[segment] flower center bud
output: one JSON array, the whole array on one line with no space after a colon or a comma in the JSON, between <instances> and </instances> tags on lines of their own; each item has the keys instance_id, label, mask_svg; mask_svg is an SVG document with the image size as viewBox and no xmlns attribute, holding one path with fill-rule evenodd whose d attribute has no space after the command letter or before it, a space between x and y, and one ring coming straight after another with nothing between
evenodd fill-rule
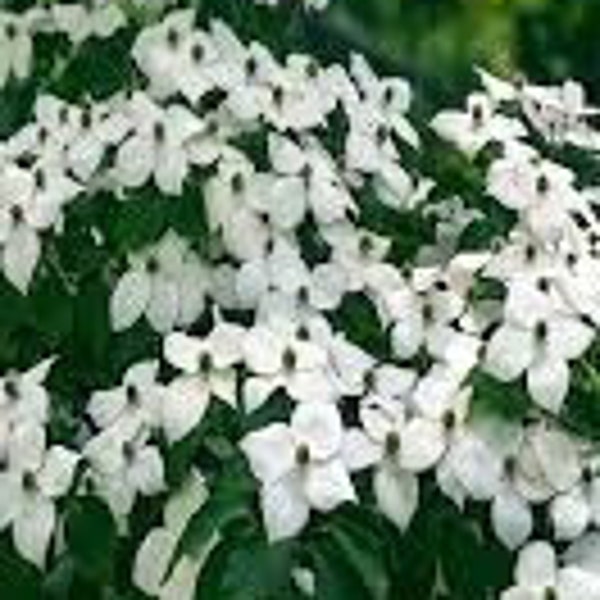
<instances>
[{"instance_id":1,"label":"flower center bud","mask_svg":"<svg viewBox=\"0 0 600 600\"><path fill-rule=\"evenodd\" d=\"M24 213L23 208L19 205L11 205L10 212L10 216L13 224L17 225L23 223L24 219Z\"/></svg>"},{"instance_id":2,"label":"flower center bud","mask_svg":"<svg viewBox=\"0 0 600 600\"><path fill-rule=\"evenodd\" d=\"M360 238L359 243L359 252L364 256L368 256L373 249L373 242L370 237L365 235Z\"/></svg>"},{"instance_id":3,"label":"flower center bud","mask_svg":"<svg viewBox=\"0 0 600 600\"><path fill-rule=\"evenodd\" d=\"M41 170L37 169L34 173L34 177L35 185L38 190L42 190L46 188L46 182L47 184L45 173Z\"/></svg>"},{"instance_id":4,"label":"flower center bud","mask_svg":"<svg viewBox=\"0 0 600 600\"><path fill-rule=\"evenodd\" d=\"M165 127L162 122L157 122L154 126L153 132L154 138L156 143L161 144L164 142L166 134Z\"/></svg>"},{"instance_id":5,"label":"flower center bud","mask_svg":"<svg viewBox=\"0 0 600 600\"><path fill-rule=\"evenodd\" d=\"M400 449L401 442L399 434L396 432L391 432L386 435L385 441L385 453L389 456L396 456Z\"/></svg>"},{"instance_id":6,"label":"flower center bud","mask_svg":"<svg viewBox=\"0 0 600 600\"><path fill-rule=\"evenodd\" d=\"M528 244L525 248L525 259L528 263L532 263L535 260L537 252L535 246Z\"/></svg>"},{"instance_id":7,"label":"flower center bud","mask_svg":"<svg viewBox=\"0 0 600 600\"><path fill-rule=\"evenodd\" d=\"M283 104L284 96L284 91L282 87L278 85L273 89L272 94L274 104L279 107Z\"/></svg>"},{"instance_id":8,"label":"flower center bud","mask_svg":"<svg viewBox=\"0 0 600 600\"><path fill-rule=\"evenodd\" d=\"M388 86L387 86L384 91L383 96L383 102L385 106L389 106L392 102L394 98L394 91L392 87Z\"/></svg>"},{"instance_id":9,"label":"flower center bud","mask_svg":"<svg viewBox=\"0 0 600 600\"><path fill-rule=\"evenodd\" d=\"M160 269L160 265L157 259L157 258L152 256L147 259L146 264L146 271L150 274L156 274Z\"/></svg>"},{"instance_id":10,"label":"flower center bud","mask_svg":"<svg viewBox=\"0 0 600 600\"><path fill-rule=\"evenodd\" d=\"M295 455L295 459L297 464L302 467L306 466L310 461L310 449L306 444L302 444L297 447Z\"/></svg>"},{"instance_id":11,"label":"flower center bud","mask_svg":"<svg viewBox=\"0 0 600 600\"><path fill-rule=\"evenodd\" d=\"M167 32L167 42L168 46L172 49L176 49L178 47L179 43L179 35L176 29L172 28L169 28Z\"/></svg>"},{"instance_id":12,"label":"flower center bud","mask_svg":"<svg viewBox=\"0 0 600 600\"><path fill-rule=\"evenodd\" d=\"M546 322L541 321L536 324L534 331L535 338L538 343L542 343L547 339L548 333L548 327Z\"/></svg>"},{"instance_id":13,"label":"flower center bud","mask_svg":"<svg viewBox=\"0 0 600 600\"><path fill-rule=\"evenodd\" d=\"M301 304L307 304L309 301L309 291L307 287L305 286L301 286L298 290L297 294L298 300Z\"/></svg>"},{"instance_id":14,"label":"flower center bud","mask_svg":"<svg viewBox=\"0 0 600 600\"><path fill-rule=\"evenodd\" d=\"M212 370L212 359L211 355L207 352L203 352L200 356L198 362L198 369L201 374L206 375Z\"/></svg>"},{"instance_id":15,"label":"flower center bud","mask_svg":"<svg viewBox=\"0 0 600 600\"><path fill-rule=\"evenodd\" d=\"M540 291L544 293L548 293L550 289L550 283L549 279L545 277L541 277L537 282L537 286Z\"/></svg>"},{"instance_id":16,"label":"flower center bud","mask_svg":"<svg viewBox=\"0 0 600 600\"><path fill-rule=\"evenodd\" d=\"M37 483L36 478L34 473L30 471L26 471L23 475L22 482L23 489L28 492L34 492L37 488Z\"/></svg>"},{"instance_id":17,"label":"flower center bud","mask_svg":"<svg viewBox=\"0 0 600 600\"><path fill-rule=\"evenodd\" d=\"M204 55L204 49L202 45L196 42L191 49L191 53L192 61L197 64L203 61Z\"/></svg>"},{"instance_id":18,"label":"flower center bud","mask_svg":"<svg viewBox=\"0 0 600 600\"><path fill-rule=\"evenodd\" d=\"M388 141L389 137L389 132L385 126L381 125L377 127L376 134L376 141L377 145L382 146Z\"/></svg>"},{"instance_id":19,"label":"flower center bud","mask_svg":"<svg viewBox=\"0 0 600 600\"><path fill-rule=\"evenodd\" d=\"M550 188L550 181L546 175L542 174L538 178L536 182L536 190L539 196L545 196L549 192Z\"/></svg>"},{"instance_id":20,"label":"flower center bud","mask_svg":"<svg viewBox=\"0 0 600 600\"><path fill-rule=\"evenodd\" d=\"M132 407L136 407L139 406L140 397L138 389L135 385L129 384L126 388L126 397L128 405Z\"/></svg>"},{"instance_id":21,"label":"flower center bud","mask_svg":"<svg viewBox=\"0 0 600 600\"><path fill-rule=\"evenodd\" d=\"M241 193L244 189L244 176L240 173L235 173L231 179L231 183L232 191L237 194Z\"/></svg>"},{"instance_id":22,"label":"flower center bud","mask_svg":"<svg viewBox=\"0 0 600 600\"><path fill-rule=\"evenodd\" d=\"M245 65L245 71L247 76L249 77L253 77L256 73L258 69L258 65L256 60L254 57L250 57L246 60Z\"/></svg>"},{"instance_id":23,"label":"flower center bud","mask_svg":"<svg viewBox=\"0 0 600 600\"><path fill-rule=\"evenodd\" d=\"M507 478L512 479L516 473L517 465L517 461L514 456L510 456L505 459L504 464L504 472Z\"/></svg>"},{"instance_id":24,"label":"flower center bud","mask_svg":"<svg viewBox=\"0 0 600 600\"><path fill-rule=\"evenodd\" d=\"M20 394L17 383L13 379L9 379L4 382L4 390L5 394L10 401L14 401L19 400Z\"/></svg>"},{"instance_id":25,"label":"flower center bud","mask_svg":"<svg viewBox=\"0 0 600 600\"><path fill-rule=\"evenodd\" d=\"M10 41L14 40L17 36L18 33L16 25L13 23L8 23L5 27L5 34L8 40Z\"/></svg>"},{"instance_id":26,"label":"flower center bud","mask_svg":"<svg viewBox=\"0 0 600 600\"><path fill-rule=\"evenodd\" d=\"M300 340L306 341L310 339L310 333L307 327L303 325L301 325L298 329L296 335L296 337Z\"/></svg>"},{"instance_id":27,"label":"flower center bud","mask_svg":"<svg viewBox=\"0 0 600 600\"><path fill-rule=\"evenodd\" d=\"M483 107L479 104L475 104L472 109L471 114L472 122L474 127L477 128L481 127L483 124L483 118L484 114L483 111Z\"/></svg>"},{"instance_id":28,"label":"flower center bud","mask_svg":"<svg viewBox=\"0 0 600 600\"><path fill-rule=\"evenodd\" d=\"M444 413L442 418L442 422L444 427L447 431L453 431L456 426L456 416L453 412L449 410Z\"/></svg>"},{"instance_id":29,"label":"flower center bud","mask_svg":"<svg viewBox=\"0 0 600 600\"><path fill-rule=\"evenodd\" d=\"M555 588L551 587L547 587L544 592L544 600L558 600L558 594Z\"/></svg>"},{"instance_id":30,"label":"flower center bud","mask_svg":"<svg viewBox=\"0 0 600 600\"><path fill-rule=\"evenodd\" d=\"M136 454L136 449L134 444L129 441L123 442L122 449L123 455L127 463L131 463L134 459Z\"/></svg>"},{"instance_id":31,"label":"flower center bud","mask_svg":"<svg viewBox=\"0 0 600 600\"><path fill-rule=\"evenodd\" d=\"M294 371L297 365L297 358L296 354L293 349L287 347L283 354L282 359L282 364L285 371L289 372Z\"/></svg>"}]
</instances>

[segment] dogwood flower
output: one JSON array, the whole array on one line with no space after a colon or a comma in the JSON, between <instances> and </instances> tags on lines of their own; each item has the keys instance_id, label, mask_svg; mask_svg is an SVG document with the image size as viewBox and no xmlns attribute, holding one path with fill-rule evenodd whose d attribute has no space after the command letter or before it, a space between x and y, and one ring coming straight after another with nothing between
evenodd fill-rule
<instances>
[{"instance_id":1,"label":"dogwood flower","mask_svg":"<svg viewBox=\"0 0 600 600\"><path fill-rule=\"evenodd\" d=\"M320 405L325 404L335 399L335 386L327 371L328 359L326 351L313 341L299 339L295 336L287 335L270 327L258 324L249 330L243 341L243 350L245 363L251 374L244 383L244 401L247 409L251 411L260 407L276 389L281 388L294 400L300 402L315 402Z\"/></svg>"},{"instance_id":2,"label":"dogwood flower","mask_svg":"<svg viewBox=\"0 0 600 600\"><path fill-rule=\"evenodd\" d=\"M56 224L60 217L63 205L75 197L81 188L59 170L42 165L33 172L25 170L15 165L8 164L0 173L0 240L2 267L6 277L23 295L27 292L41 253L41 243L38 233Z\"/></svg>"},{"instance_id":3,"label":"dogwood flower","mask_svg":"<svg viewBox=\"0 0 600 600\"><path fill-rule=\"evenodd\" d=\"M12 535L15 546L22 556L42 569L45 567L49 544L57 526L57 513L55 502L66 494L71 484L76 466L79 460L79 455L73 451L58 445L47 448L45 430L34 424L22 423L13 430L9 439L7 468L0 472L0 529L4 529L12 523Z\"/></svg>"},{"instance_id":4,"label":"dogwood flower","mask_svg":"<svg viewBox=\"0 0 600 600\"><path fill-rule=\"evenodd\" d=\"M106 501L116 518L120 520L129 515L138 495L151 496L159 493L165 489L164 468L163 459L157 447L150 443L150 435L147 427L140 427L124 440L121 431L109 428L89 440L83 448L83 455L88 465L87 474L93 490Z\"/></svg>"},{"instance_id":5,"label":"dogwood flower","mask_svg":"<svg viewBox=\"0 0 600 600\"><path fill-rule=\"evenodd\" d=\"M108 38L113 35L126 24L126 18L118 4L105 0L94 0L83 5L75 4L55 4L50 7L50 14L57 31L65 33L73 44L80 44L91 37Z\"/></svg>"},{"instance_id":6,"label":"dogwood flower","mask_svg":"<svg viewBox=\"0 0 600 600\"><path fill-rule=\"evenodd\" d=\"M248 458L253 472L261 483L260 500L268 536L271 541L292 537L300 532L308 522L311 508L320 512L329 512L341 504L355 501L356 497L347 469L342 459L343 426L337 409L334 405L315 402L301 404L295 409L289 425L284 423L273 423L260 430L248 434L241 442L241 447Z\"/></svg>"},{"instance_id":7,"label":"dogwood flower","mask_svg":"<svg viewBox=\"0 0 600 600\"><path fill-rule=\"evenodd\" d=\"M157 382L158 366L158 361L145 361L130 366L124 375L121 385L112 389L93 392L87 407L87 411L96 425L102 429L112 429L116 431L123 431L124 438L130 435L131 429L136 430L140 427L158 428L161 423L162 407L165 391L162 385Z\"/></svg>"},{"instance_id":8,"label":"dogwood flower","mask_svg":"<svg viewBox=\"0 0 600 600\"><path fill-rule=\"evenodd\" d=\"M180 539L193 515L202 508L208 498L208 491L203 476L194 469L185 481L180 489L168 499L163 511L163 524L151 530L144 539L136 554L133 570L133 580L138 588L148 595L163 600L193 600L198 575L208 555L218 539L218 534L214 535L205 545L200 553L193 556L183 555L169 574L168 568Z\"/></svg>"},{"instance_id":9,"label":"dogwood flower","mask_svg":"<svg viewBox=\"0 0 600 600\"><path fill-rule=\"evenodd\" d=\"M32 43L30 27L27 16L14 15L6 12L0 12L0 87L4 87L9 77L13 76L17 79L25 79L31 71L32 55Z\"/></svg>"},{"instance_id":10,"label":"dogwood flower","mask_svg":"<svg viewBox=\"0 0 600 600\"><path fill-rule=\"evenodd\" d=\"M600 578L574 566L559 567L555 551L549 543L541 541L536 541L528 545L520 552L515 570L516 585L502 593L501 600L520 600L524 599L543 600L550 598L555 598L559 600L574 600L584 597L594 600L600 597Z\"/></svg>"},{"instance_id":11,"label":"dogwood flower","mask_svg":"<svg viewBox=\"0 0 600 600\"><path fill-rule=\"evenodd\" d=\"M235 408L237 404L237 383L238 377L234 366L242 361L245 330L240 326L219 320L205 339L195 338L176 331L165 338L164 347L165 358L171 365L184 372L184 375L174 379L168 387L163 412L163 424L168 438L174 442L184 437L201 421L213 396Z\"/></svg>"},{"instance_id":12,"label":"dogwood flower","mask_svg":"<svg viewBox=\"0 0 600 600\"><path fill-rule=\"evenodd\" d=\"M205 269L191 257L184 241L169 230L157 244L129 257L130 268L120 277L111 296L110 307L112 327L116 331L121 331L130 327L144 315L155 330L162 333L170 332L177 324L188 325L203 309L206 289L208 285L209 276Z\"/></svg>"},{"instance_id":13,"label":"dogwood flower","mask_svg":"<svg viewBox=\"0 0 600 600\"><path fill-rule=\"evenodd\" d=\"M593 340L593 330L578 317L557 313L539 314L537 323L520 323L513 321L505 321L493 334L487 345L485 357L485 369L501 381L513 381L526 372L527 376L527 388L533 400L541 407L553 413L558 413L561 409L568 392L570 375L568 362L582 355Z\"/></svg>"},{"instance_id":14,"label":"dogwood flower","mask_svg":"<svg viewBox=\"0 0 600 600\"><path fill-rule=\"evenodd\" d=\"M114 176L117 182L126 187L140 187L153 178L160 191L167 195L180 195L183 188L183 182L188 173L189 165L185 144L193 135L202 131L201 121L192 113L181 105L174 105L163 109L153 102L148 96L141 92L136 92L129 105L129 112L134 130L118 148L114 171Z\"/></svg>"}]
</instances>

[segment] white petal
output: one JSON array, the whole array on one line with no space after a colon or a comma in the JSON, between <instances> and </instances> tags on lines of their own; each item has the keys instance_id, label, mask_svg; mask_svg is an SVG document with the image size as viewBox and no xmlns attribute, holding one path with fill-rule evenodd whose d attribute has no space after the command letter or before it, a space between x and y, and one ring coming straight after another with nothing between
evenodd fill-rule
<instances>
[{"instance_id":1,"label":"white petal","mask_svg":"<svg viewBox=\"0 0 600 600\"><path fill-rule=\"evenodd\" d=\"M116 158L115 168L117 181L125 186L135 188L140 187L148 181L153 170L155 161L154 150L151 139L147 136L141 136L135 135L120 145Z\"/></svg>"},{"instance_id":2,"label":"white petal","mask_svg":"<svg viewBox=\"0 0 600 600\"><path fill-rule=\"evenodd\" d=\"M8 472L4 472L0 474L0 531L2 531L17 515L21 509L22 499L22 483L20 473Z\"/></svg>"},{"instance_id":3,"label":"white petal","mask_svg":"<svg viewBox=\"0 0 600 600\"><path fill-rule=\"evenodd\" d=\"M533 520L531 510L527 502L522 499L521 496L510 489L506 489L497 495L492 503L491 516L495 533L498 537L509 550L514 550L520 546L528 539L532 532L533 528Z\"/></svg>"},{"instance_id":4,"label":"white petal","mask_svg":"<svg viewBox=\"0 0 600 600\"><path fill-rule=\"evenodd\" d=\"M148 534L137 551L134 564L132 577L136 586L148 595L157 596L161 589L170 561L178 540L176 534L164 528L155 528Z\"/></svg>"},{"instance_id":5,"label":"white petal","mask_svg":"<svg viewBox=\"0 0 600 600\"><path fill-rule=\"evenodd\" d=\"M342 459L344 463L350 471L356 471L363 470L375 464L381 458L382 450L381 446L374 443L360 428L351 428L345 431L341 453Z\"/></svg>"},{"instance_id":6,"label":"white petal","mask_svg":"<svg viewBox=\"0 0 600 600\"><path fill-rule=\"evenodd\" d=\"M558 414L561 409L568 392L569 386L569 368L567 364L564 360L548 357L537 361L528 369L527 376L527 388L532 398L538 405L554 414Z\"/></svg>"},{"instance_id":7,"label":"white petal","mask_svg":"<svg viewBox=\"0 0 600 600\"><path fill-rule=\"evenodd\" d=\"M295 461L295 453L292 433L287 425L280 423L272 423L264 428L246 435L240 443L240 446L248 458L253 474L262 482L268 485L282 477L293 468Z\"/></svg>"},{"instance_id":8,"label":"white petal","mask_svg":"<svg viewBox=\"0 0 600 600\"><path fill-rule=\"evenodd\" d=\"M419 488L417 477L411 473L396 471L391 468L381 468L376 471L373 484L378 506L382 513L386 516L402 531L406 530L418 506Z\"/></svg>"},{"instance_id":9,"label":"white petal","mask_svg":"<svg viewBox=\"0 0 600 600\"><path fill-rule=\"evenodd\" d=\"M578 453L574 443L567 434L557 431L540 431L533 439L533 448L547 480L558 491L566 491L572 487L580 477L582 468Z\"/></svg>"},{"instance_id":10,"label":"white petal","mask_svg":"<svg viewBox=\"0 0 600 600\"><path fill-rule=\"evenodd\" d=\"M46 446L46 434L43 427L27 422L23 422L13 429L9 442L8 454L10 467L22 472L30 471L37 472L43 463Z\"/></svg>"},{"instance_id":11,"label":"white petal","mask_svg":"<svg viewBox=\"0 0 600 600\"><path fill-rule=\"evenodd\" d=\"M245 360L249 369L255 373L264 374L273 374L278 372L282 365L282 359L285 348L284 344L280 338L267 328L261 326L257 326L250 330L243 340L243 347Z\"/></svg>"},{"instance_id":12,"label":"white petal","mask_svg":"<svg viewBox=\"0 0 600 600\"><path fill-rule=\"evenodd\" d=\"M75 452L59 445L55 445L50 448L46 454L44 465L37 479L38 484L43 491L45 495L51 498L56 498L66 494L72 482L76 467L79 460L79 455Z\"/></svg>"},{"instance_id":13,"label":"white petal","mask_svg":"<svg viewBox=\"0 0 600 600\"><path fill-rule=\"evenodd\" d=\"M310 464L305 475L304 488L311 506L320 511L327 512L346 502L352 502L357 499L347 469L341 460L331 460L324 463Z\"/></svg>"},{"instance_id":14,"label":"white petal","mask_svg":"<svg viewBox=\"0 0 600 600\"><path fill-rule=\"evenodd\" d=\"M550 515L553 525L555 538L558 540L573 540L582 535L590 522L591 512L590 507L580 487L576 487L568 493L557 496L552 502L550 506Z\"/></svg>"},{"instance_id":15,"label":"white petal","mask_svg":"<svg viewBox=\"0 0 600 600\"><path fill-rule=\"evenodd\" d=\"M177 286L174 282L168 281L155 281L152 287L150 298L146 313L147 318L154 330L160 333L165 333L170 331L175 327L179 307L178 303L179 297Z\"/></svg>"},{"instance_id":16,"label":"white petal","mask_svg":"<svg viewBox=\"0 0 600 600\"><path fill-rule=\"evenodd\" d=\"M54 530L56 517L54 503L39 496L35 496L25 503L20 513L13 523L13 539L17 550L22 556L42 569L45 565L47 552L50 540Z\"/></svg>"},{"instance_id":17,"label":"white petal","mask_svg":"<svg viewBox=\"0 0 600 600\"><path fill-rule=\"evenodd\" d=\"M503 325L494 333L487 346L485 366L490 373L502 381L511 381L519 377L531 363L533 359L533 339L531 331L514 327L507 325Z\"/></svg>"},{"instance_id":18,"label":"white petal","mask_svg":"<svg viewBox=\"0 0 600 600\"><path fill-rule=\"evenodd\" d=\"M175 442L183 438L195 428L201 421L209 405L210 397L206 386L202 385L196 377L182 377L173 381L167 388L163 412L163 423L165 431L170 442Z\"/></svg>"},{"instance_id":19,"label":"white petal","mask_svg":"<svg viewBox=\"0 0 600 600\"><path fill-rule=\"evenodd\" d=\"M208 351L207 345L198 339L180 332L174 332L167 336L164 342L163 351L165 359L173 366L189 374L193 374L198 372L200 356L203 351Z\"/></svg>"},{"instance_id":20,"label":"white petal","mask_svg":"<svg viewBox=\"0 0 600 600\"><path fill-rule=\"evenodd\" d=\"M539 541L533 542L526 546L519 554L515 572L515 576L518 583L525 586L554 586L556 582L556 574L557 564L555 551L550 544L546 542Z\"/></svg>"},{"instance_id":21,"label":"white petal","mask_svg":"<svg viewBox=\"0 0 600 600\"><path fill-rule=\"evenodd\" d=\"M133 488L148 496L156 494L160 492L165 488L164 473L164 467L162 457L157 448L153 446L147 446L137 451L132 465L129 470L128 478Z\"/></svg>"},{"instance_id":22,"label":"white petal","mask_svg":"<svg viewBox=\"0 0 600 600\"><path fill-rule=\"evenodd\" d=\"M3 258L4 274L8 281L12 283L20 292L26 293L32 278L41 253L41 245L37 233L25 225L14 230L7 243L4 248Z\"/></svg>"},{"instance_id":23,"label":"white petal","mask_svg":"<svg viewBox=\"0 0 600 600\"><path fill-rule=\"evenodd\" d=\"M314 402L309 402L298 405L293 414L291 421L291 429L297 444L304 444L309 448L311 460L325 460L331 457L341 448L343 429L341 418L336 406L328 403Z\"/></svg>"},{"instance_id":24,"label":"white petal","mask_svg":"<svg viewBox=\"0 0 600 600\"><path fill-rule=\"evenodd\" d=\"M271 484L263 487L260 496L264 522L269 540L272 542L293 537L301 531L308 521L309 517L309 506L303 494L297 477L293 473Z\"/></svg>"},{"instance_id":25,"label":"white petal","mask_svg":"<svg viewBox=\"0 0 600 600\"><path fill-rule=\"evenodd\" d=\"M282 231L292 230L300 224L304 217L306 209L306 193L305 184L300 178L292 177L278 179L272 186L269 193L269 215L270 221L275 228Z\"/></svg>"},{"instance_id":26,"label":"white petal","mask_svg":"<svg viewBox=\"0 0 600 600\"><path fill-rule=\"evenodd\" d=\"M403 468L413 472L421 472L434 466L441 457L445 449L445 443L443 425L440 423L419 418L413 418L404 428L401 432L401 438L400 461Z\"/></svg>"},{"instance_id":27,"label":"white petal","mask_svg":"<svg viewBox=\"0 0 600 600\"><path fill-rule=\"evenodd\" d=\"M148 303L150 294L150 280L146 273L138 271L129 271L121 277L111 297L110 307L112 327L116 331L121 331L130 327L137 321L144 312Z\"/></svg>"}]
</instances>

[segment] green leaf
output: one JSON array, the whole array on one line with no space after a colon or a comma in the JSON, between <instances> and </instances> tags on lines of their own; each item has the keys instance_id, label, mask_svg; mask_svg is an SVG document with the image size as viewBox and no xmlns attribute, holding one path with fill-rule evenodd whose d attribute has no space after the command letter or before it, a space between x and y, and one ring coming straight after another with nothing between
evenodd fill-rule
<instances>
[{"instance_id":1,"label":"green leaf","mask_svg":"<svg viewBox=\"0 0 600 600\"><path fill-rule=\"evenodd\" d=\"M0 598L8 600L39 600L41 597L41 582L39 573L35 567L21 558L5 539L0 542Z\"/></svg>"},{"instance_id":2,"label":"green leaf","mask_svg":"<svg viewBox=\"0 0 600 600\"><path fill-rule=\"evenodd\" d=\"M105 583L112 574L117 543L117 531L115 522L109 508L98 498L90 496L73 499L66 516L65 531L66 544L73 558L77 570L87 577Z\"/></svg>"},{"instance_id":3,"label":"green leaf","mask_svg":"<svg viewBox=\"0 0 600 600\"><path fill-rule=\"evenodd\" d=\"M390 584L386 568L384 550L380 536L364 518L361 510L349 511L341 511L331 519L328 530L333 540L344 556L349 565L358 573L371 598L375 600L384 600L389 596Z\"/></svg>"},{"instance_id":4,"label":"green leaf","mask_svg":"<svg viewBox=\"0 0 600 600\"><path fill-rule=\"evenodd\" d=\"M171 561L171 569L183 555L199 556L217 533L221 531L234 522L251 516L251 506L254 489L253 480L232 461L217 481L206 503L192 517L188 523L179 541Z\"/></svg>"}]
</instances>

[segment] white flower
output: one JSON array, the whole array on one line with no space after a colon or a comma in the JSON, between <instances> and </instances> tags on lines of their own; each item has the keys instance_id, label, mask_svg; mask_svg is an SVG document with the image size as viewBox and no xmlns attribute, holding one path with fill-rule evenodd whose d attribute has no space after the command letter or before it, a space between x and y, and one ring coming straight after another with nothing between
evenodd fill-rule
<instances>
[{"instance_id":1,"label":"white flower","mask_svg":"<svg viewBox=\"0 0 600 600\"><path fill-rule=\"evenodd\" d=\"M11 433L8 451L8 469L0 472L0 530L12 523L12 535L16 548L22 556L43 570L50 541L57 527L56 500L67 493L72 481L79 455L65 447L56 445L46 449L46 438L44 430L39 426L28 424L20 424Z\"/></svg>"},{"instance_id":2,"label":"white flower","mask_svg":"<svg viewBox=\"0 0 600 600\"><path fill-rule=\"evenodd\" d=\"M195 16L193 10L176 10L168 14L160 23L144 29L137 38L131 52L133 58L138 68L149 80L151 93L154 97L165 98L179 91L182 73L182 60L188 47L188 40L192 37Z\"/></svg>"},{"instance_id":3,"label":"white flower","mask_svg":"<svg viewBox=\"0 0 600 600\"><path fill-rule=\"evenodd\" d=\"M32 172L9 164L0 173L0 247L2 251L2 268L7 279L23 293L27 292L41 253L41 244L38 233L56 225L60 217L62 206L79 193L80 188L62 172L51 165L41 165Z\"/></svg>"},{"instance_id":4,"label":"white flower","mask_svg":"<svg viewBox=\"0 0 600 600\"><path fill-rule=\"evenodd\" d=\"M245 382L243 395L246 408L251 411L260 407L276 389L281 388L295 401L322 405L336 399L335 384L327 371L328 359L326 351L316 343L296 337L263 325L256 325L249 330L243 342L243 348L245 363L251 374Z\"/></svg>"},{"instance_id":5,"label":"white flower","mask_svg":"<svg viewBox=\"0 0 600 600\"><path fill-rule=\"evenodd\" d=\"M32 55L32 43L30 25L26 16L15 15L5 12L0 12L0 87L4 87L11 74L18 79L23 79L29 75L31 69Z\"/></svg>"},{"instance_id":6,"label":"white flower","mask_svg":"<svg viewBox=\"0 0 600 600\"><path fill-rule=\"evenodd\" d=\"M122 431L124 437L130 436L132 428L136 430L140 427L159 427L161 423L162 407L165 392L164 387L156 382L159 366L157 361L145 361L130 366L124 375L121 385L109 390L96 391L92 394L86 410L96 425L102 429L110 428L116 431Z\"/></svg>"},{"instance_id":7,"label":"white flower","mask_svg":"<svg viewBox=\"0 0 600 600\"><path fill-rule=\"evenodd\" d=\"M334 404L306 403L295 408L290 424L273 423L262 429L248 434L240 444L249 460L253 473L261 481L261 503L265 525L270 540L274 541L294 536L300 532L308 521L311 508L321 512L330 512L342 503L356 501L355 493L346 467L341 457L343 429L339 414Z\"/></svg>"},{"instance_id":8,"label":"white flower","mask_svg":"<svg viewBox=\"0 0 600 600\"><path fill-rule=\"evenodd\" d=\"M256 173L252 164L243 154L231 151L219 162L217 174L208 181L205 191L205 203L210 231L221 235L226 250L238 260L250 260L264 256L267 247L271 238L271 229L262 217L260 211L264 198L268 192L266 186L270 181Z\"/></svg>"},{"instance_id":9,"label":"white flower","mask_svg":"<svg viewBox=\"0 0 600 600\"><path fill-rule=\"evenodd\" d=\"M94 0L83 5L75 4L53 4L50 8L50 13L57 31L67 34L72 44L79 44L91 37L108 38L115 34L118 30L126 24L126 17L117 3L105 0Z\"/></svg>"},{"instance_id":10,"label":"white flower","mask_svg":"<svg viewBox=\"0 0 600 600\"><path fill-rule=\"evenodd\" d=\"M273 182L266 210L272 224L283 231L295 228L304 220L306 212L310 210L318 223L329 223L342 219L355 210L354 201L336 171L334 163L323 147L313 138L307 138L303 147L299 146L290 139L279 135L270 135L269 140L269 156L275 171L282 175Z\"/></svg>"},{"instance_id":11,"label":"white flower","mask_svg":"<svg viewBox=\"0 0 600 600\"><path fill-rule=\"evenodd\" d=\"M42 426L46 424L48 417L50 399L44 384L55 359L51 358L39 363L23 373L9 372L0 378L0 424L5 424L9 429L19 424L26 422ZM4 455L4 442L0 437L0 455Z\"/></svg>"},{"instance_id":12,"label":"white flower","mask_svg":"<svg viewBox=\"0 0 600 600\"><path fill-rule=\"evenodd\" d=\"M487 94L481 93L473 93L468 98L465 112L454 110L443 111L434 118L431 125L435 132L441 137L453 143L463 152L469 156L474 156L491 141L504 142L524 137L527 133L525 128L518 120L506 117L496 111L493 102Z\"/></svg>"},{"instance_id":13,"label":"white flower","mask_svg":"<svg viewBox=\"0 0 600 600\"><path fill-rule=\"evenodd\" d=\"M129 257L130 269L124 273L118 281L112 294L110 306L112 327L116 331L121 331L130 327L144 315L155 330L162 333L170 332L176 325L188 325L196 319L203 310L205 297L209 282L209 275L201 264L191 254L184 241L169 230L157 244Z\"/></svg>"},{"instance_id":14,"label":"white flower","mask_svg":"<svg viewBox=\"0 0 600 600\"><path fill-rule=\"evenodd\" d=\"M520 552L515 571L516 585L502 593L501 600L578 600L585 598L596 600L600 597L600 579L592 574L573 566L559 567L554 548L546 542L538 541L531 543Z\"/></svg>"},{"instance_id":15,"label":"white flower","mask_svg":"<svg viewBox=\"0 0 600 600\"><path fill-rule=\"evenodd\" d=\"M385 123L402 139L415 148L419 147L419 138L417 133L404 115L408 112L412 98L412 93L409 83L405 80L397 77L379 78L368 63L364 56L353 53L351 57L350 72L362 94L361 101L364 112L372 111L381 121ZM361 110L357 105L356 110Z\"/></svg>"},{"instance_id":16,"label":"white flower","mask_svg":"<svg viewBox=\"0 0 600 600\"><path fill-rule=\"evenodd\" d=\"M374 490L379 509L402 530L407 528L418 505L419 484L416 475L433 467L441 457L446 447L444 426L442 422L427 419L419 416L407 417L405 406L396 399L385 399L381 397L373 397L361 404L360 414L365 433L358 430L349 430L346 436L344 458L354 471L375 464L376 468L373 481Z\"/></svg>"},{"instance_id":17,"label":"white flower","mask_svg":"<svg viewBox=\"0 0 600 600\"><path fill-rule=\"evenodd\" d=\"M163 512L163 525L152 529L144 539L136 554L132 575L135 585L147 595L164 600L193 600L198 576L206 558L217 540L216 536L209 540L198 555L191 556L185 555L181 557L167 579L169 566L180 538L193 515L202 508L208 497L208 492L204 479L197 471L193 470L179 490L168 499Z\"/></svg>"},{"instance_id":18,"label":"white flower","mask_svg":"<svg viewBox=\"0 0 600 600\"><path fill-rule=\"evenodd\" d=\"M177 332L170 335L164 340L164 356L171 365L184 372L184 375L177 377L168 387L162 415L164 428L168 438L173 442L185 437L202 419L213 396L235 408L237 404L237 377L235 366L242 361L242 351L244 343L245 331L241 326L219 320L211 331L204 339L193 337Z\"/></svg>"},{"instance_id":19,"label":"white flower","mask_svg":"<svg viewBox=\"0 0 600 600\"><path fill-rule=\"evenodd\" d=\"M163 491L165 487L163 459L157 447L149 443L149 431L142 427L137 430L128 439L124 440L120 431L113 429L107 429L89 440L83 450L83 455L89 464L87 474L93 490L106 500L116 518L121 519L130 513L138 495L151 496Z\"/></svg>"},{"instance_id":20,"label":"white flower","mask_svg":"<svg viewBox=\"0 0 600 600\"><path fill-rule=\"evenodd\" d=\"M582 355L591 343L595 332L578 317L554 312L528 314L528 319L539 319L534 323L519 323L515 321L505 321L493 334L487 345L484 365L487 371L502 381L513 381L526 372L527 376L527 388L533 400L541 407L553 413L559 413L568 393L570 376L568 362Z\"/></svg>"},{"instance_id":21,"label":"white flower","mask_svg":"<svg viewBox=\"0 0 600 600\"><path fill-rule=\"evenodd\" d=\"M195 134L201 132L203 127L201 121L184 106L175 104L163 109L153 102L148 96L141 92L136 92L129 104L128 111L132 120L133 131L118 148L114 170L114 176L117 182L126 187L140 187L153 178L160 191L167 195L181 195L183 188L183 183L188 173L189 161L185 145Z\"/></svg>"}]
</instances>

